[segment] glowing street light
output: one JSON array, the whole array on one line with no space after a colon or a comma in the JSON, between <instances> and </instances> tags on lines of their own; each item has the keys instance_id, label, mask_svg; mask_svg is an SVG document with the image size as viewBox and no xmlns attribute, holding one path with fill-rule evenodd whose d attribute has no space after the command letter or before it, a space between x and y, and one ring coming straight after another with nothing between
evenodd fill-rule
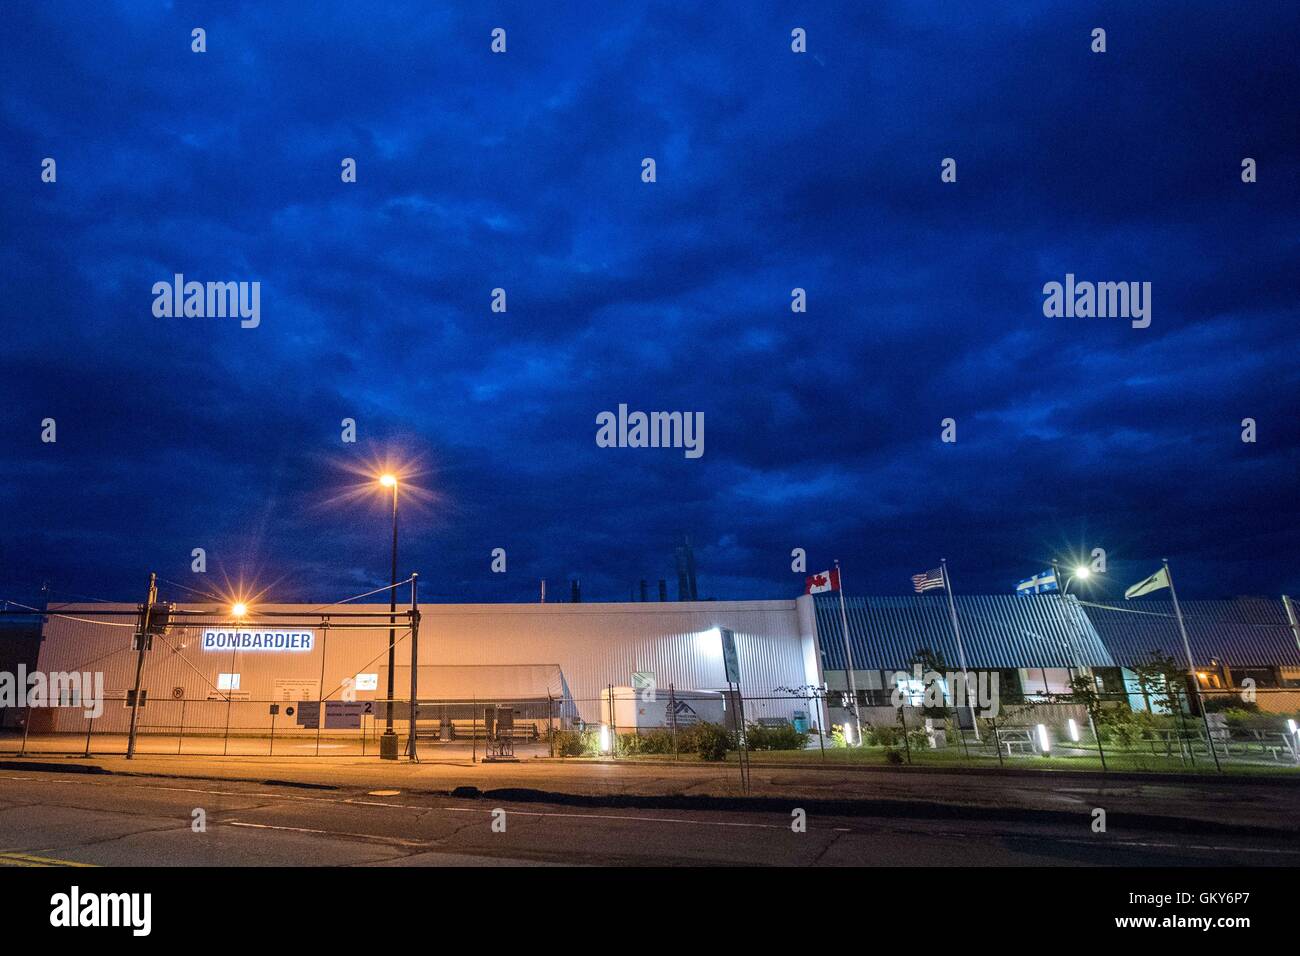
<instances>
[{"instance_id":1,"label":"glowing street light","mask_svg":"<svg viewBox=\"0 0 1300 956\"><path fill-rule=\"evenodd\" d=\"M382 487L392 489L392 550L390 592L390 629L388 655L387 698L385 731L380 741L380 756L385 759L397 759L397 740L393 727L395 660L395 624L398 528L398 479L393 473L384 473L377 478Z\"/></svg>"},{"instance_id":2,"label":"glowing street light","mask_svg":"<svg viewBox=\"0 0 1300 956\"><path fill-rule=\"evenodd\" d=\"M231 613L234 618L243 618L247 613L247 605L242 602L235 602L231 608Z\"/></svg>"}]
</instances>

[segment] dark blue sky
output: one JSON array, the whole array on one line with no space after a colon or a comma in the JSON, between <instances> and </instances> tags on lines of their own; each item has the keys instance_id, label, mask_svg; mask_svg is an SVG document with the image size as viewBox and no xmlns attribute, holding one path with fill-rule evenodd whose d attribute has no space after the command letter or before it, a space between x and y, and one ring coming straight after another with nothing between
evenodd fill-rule
<instances>
[{"instance_id":1,"label":"dark blue sky","mask_svg":"<svg viewBox=\"0 0 1300 956\"><path fill-rule=\"evenodd\" d=\"M29 600L46 578L60 595L139 600L148 571L204 590L243 580L282 600L339 598L387 580L388 518L380 495L347 494L367 467L385 459L414 463L423 494L404 503L401 570L419 569L428 600L533 600L542 576L561 598L580 576L586 600L625 600L634 580L670 578L676 532L694 535L702 597L788 597L801 589L789 552L803 546L815 571L840 557L851 592L906 593L909 576L948 556L959 591L1006 591L1053 556L1103 546L1111 559L1110 597L1169 557L1186 598L1298 590L1297 254L1300 250L1299 16L1295 4L1033 4L728 4L476 4L460 15L429 4L103 3L5 4L0 39L0 228L5 236L0 596ZM178 271L193 279L261 281L261 327L226 319L154 317L151 286ZM623 403L634 409L703 411L706 451L597 448L595 415ZM1042 286L1070 272L1082 279L1152 282L1152 320L1044 318ZM208 549L208 575L189 573L193 547ZM507 549L508 573L489 573L491 548ZM808 314L790 313L791 288L807 289ZM790 52L791 28L807 29L809 53ZM942 418L958 420L957 444L938 441ZM357 158L358 183L340 182L341 158ZM508 53L490 53L490 30L507 29ZM1106 28L1108 53L1090 53L1090 30ZM958 183L940 183L942 158L958 160ZM1258 183L1241 183L1242 157L1258 160ZM359 442L340 442L342 418L357 419ZM189 51L194 26L206 28L208 53ZM493 288L507 289L508 313L489 310ZM1258 443L1239 440L1246 416L1258 419ZM57 159L57 184L39 180L45 156ZM57 419L57 443L40 442L43 418ZM645 156L657 159L657 183L640 182Z\"/></svg>"}]
</instances>

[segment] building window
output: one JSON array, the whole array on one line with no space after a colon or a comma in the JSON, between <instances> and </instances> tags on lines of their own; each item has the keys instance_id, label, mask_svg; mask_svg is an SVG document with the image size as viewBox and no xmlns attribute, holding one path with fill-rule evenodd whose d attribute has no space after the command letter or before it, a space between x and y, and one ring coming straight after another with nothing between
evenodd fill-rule
<instances>
[{"instance_id":1,"label":"building window","mask_svg":"<svg viewBox=\"0 0 1300 956\"><path fill-rule=\"evenodd\" d=\"M135 691L132 689L126 691L124 706L130 708L134 706L135 700ZM147 704L148 696L147 688L140 691L140 708L144 708Z\"/></svg>"},{"instance_id":2,"label":"building window","mask_svg":"<svg viewBox=\"0 0 1300 956\"><path fill-rule=\"evenodd\" d=\"M218 673L217 689L221 691L231 691L240 689L240 673Z\"/></svg>"}]
</instances>

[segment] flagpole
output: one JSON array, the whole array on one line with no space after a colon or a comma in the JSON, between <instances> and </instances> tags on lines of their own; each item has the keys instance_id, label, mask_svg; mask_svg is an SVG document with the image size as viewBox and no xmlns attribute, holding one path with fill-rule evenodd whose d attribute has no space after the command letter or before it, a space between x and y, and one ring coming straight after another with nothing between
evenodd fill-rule
<instances>
[{"instance_id":1,"label":"flagpole","mask_svg":"<svg viewBox=\"0 0 1300 956\"><path fill-rule=\"evenodd\" d=\"M957 618L947 565L946 558L941 558L941 568L945 590L947 594L951 621L958 648L959 657L963 678L963 688L971 718L973 728L977 741L981 740L973 706L970 703L970 687L963 645Z\"/></svg>"},{"instance_id":2,"label":"flagpole","mask_svg":"<svg viewBox=\"0 0 1300 956\"><path fill-rule=\"evenodd\" d=\"M1207 736L1207 745L1214 759L1217 770L1221 771L1217 754L1206 713L1188 637L1181 612L1168 560L1162 559L1166 577L1171 592L1171 596L1186 655L1193 686Z\"/></svg>"},{"instance_id":3,"label":"flagpole","mask_svg":"<svg viewBox=\"0 0 1300 956\"><path fill-rule=\"evenodd\" d=\"M848 671L848 682L852 699L852 707L856 731L856 746L862 746L862 735L859 705L854 670L854 665L848 627L843 582L843 575L837 558L834 563L839 586L843 635Z\"/></svg>"}]
</instances>

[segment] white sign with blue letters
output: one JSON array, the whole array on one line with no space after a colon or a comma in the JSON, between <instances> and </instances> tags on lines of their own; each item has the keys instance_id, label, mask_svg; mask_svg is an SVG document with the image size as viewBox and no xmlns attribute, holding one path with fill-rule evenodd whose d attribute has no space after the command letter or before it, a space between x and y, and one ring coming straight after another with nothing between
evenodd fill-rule
<instances>
[{"instance_id":1,"label":"white sign with blue letters","mask_svg":"<svg viewBox=\"0 0 1300 956\"><path fill-rule=\"evenodd\" d=\"M232 651L311 652L314 647L314 632L307 630L281 630L207 629L202 632L201 646L203 651Z\"/></svg>"}]
</instances>

